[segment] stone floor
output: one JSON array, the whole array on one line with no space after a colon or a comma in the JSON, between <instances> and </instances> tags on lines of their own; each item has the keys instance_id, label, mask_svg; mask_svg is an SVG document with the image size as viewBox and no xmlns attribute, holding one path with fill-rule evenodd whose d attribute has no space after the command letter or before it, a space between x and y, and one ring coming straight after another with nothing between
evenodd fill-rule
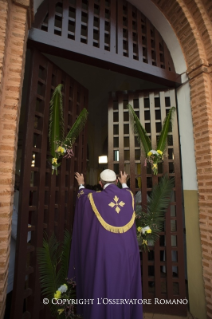
<instances>
[{"instance_id":1,"label":"stone floor","mask_svg":"<svg viewBox=\"0 0 212 319\"><path fill-rule=\"evenodd\" d=\"M158 314L148 313L144 313L144 318L142 319L197 319L194 317L188 312L187 317L184 317L172 315Z\"/></svg>"}]
</instances>

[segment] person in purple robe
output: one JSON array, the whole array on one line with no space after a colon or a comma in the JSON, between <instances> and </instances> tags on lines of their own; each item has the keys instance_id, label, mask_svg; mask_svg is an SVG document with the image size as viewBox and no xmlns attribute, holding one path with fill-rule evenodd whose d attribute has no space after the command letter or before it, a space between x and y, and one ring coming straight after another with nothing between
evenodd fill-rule
<instances>
[{"instance_id":1,"label":"person in purple robe","mask_svg":"<svg viewBox=\"0 0 212 319\"><path fill-rule=\"evenodd\" d=\"M141 273L139 249L136 234L134 204L134 196L126 184L127 174L120 172L120 177L117 179L114 171L107 169L100 174L100 183L104 191L98 192L85 189L84 184L84 178L83 174L76 173L75 177L79 185L75 212L75 216L72 239L68 278L76 281L77 305L77 314L81 315L83 319L143 319L141 282ZM118 179L122 186L122 190L116 186Z\"/></svg>"}]
</instances>

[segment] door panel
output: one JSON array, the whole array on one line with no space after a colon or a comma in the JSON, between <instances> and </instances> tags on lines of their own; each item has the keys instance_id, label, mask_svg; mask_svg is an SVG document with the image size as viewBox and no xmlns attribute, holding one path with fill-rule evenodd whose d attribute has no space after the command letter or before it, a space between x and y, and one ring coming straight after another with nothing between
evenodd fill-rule
<instances>
[{"instance_id":1,"label":"door panel","mask_svg":"<svg viewBox=\"0 0 212 319\"><path fill-rule=\"evenodd\" d=\"M62 159L58 175L52 175L48 136L49 114L49 106L51 97L55 88L59 83L63 83L63 99L65 130L65 134L68 132L82 109L88 105L88 91L72 78L52 63L45 57L37 51L32 51L32 62L31 79L29 97L29 102L26 108L26 127L22 160L19 213L17 246L14 288L12 310L12 319L19 318L49 318L47 307L44 308L40 292L40 284L37 260L37 248L42 246L44 231L50 236L53 232L59 240L63 239L65 229L71 230L73 221L74 211L74 206L77 190L77 184L74 178L74 171L81 171L85 173L86 167L86 154L87 150L86 131L86 127L82 132L74 145L74 156L70 159ZM27 231L31 231L31 241L27 245ZM28 280L24 281L27 274ZM26 310L23 315L23 308Z\"/></svg>"},{"instance_id":2,"label":"door panel","mask_svg":"<svg viewBox=\"0 0 212 319\"><path fill-rule=\"evenodd\" d=\"M161 313L186 315L187 311L187 306L183 304L156 304L154 298L162 300L177 299L182 299L186 298L185 274L184 268L183 217L182 192L180 157L178 128L177 119L177 115L175 112L172 124L172 129L168 137L168 144L163 163L159 165L159 172L158 176L152 175L151 168L144 167L145 156L143 151L140 152L140 146L134 134L129 121L128 102L132 105L136 113L151 139L153 147L155 150L157 138L161 131L161 126L171 106L176 106L175 91L171 91L154 93L134 92L129 92L125 93L121 92L112 93L109 100L108 121L109 150L108 159L108 167L114 170L118 174L120 170L125 170L130 176L130 187L134 194L141 189L142 193L142 205L144 208L147 203L147 194L150 194L153 186L158 183L159 179L166 173L175 179L175 187L174 187L170 206L166 213L166 219L164 225L164 230L161 234L160 239L156 244L155 247L151 247L149 253L141 253L141 263L143 294L143 299L152 299L152 305L143 307L145 311L153 313ZM138 185L135 184L137 179Z\"/></svg>"}]
</instances>

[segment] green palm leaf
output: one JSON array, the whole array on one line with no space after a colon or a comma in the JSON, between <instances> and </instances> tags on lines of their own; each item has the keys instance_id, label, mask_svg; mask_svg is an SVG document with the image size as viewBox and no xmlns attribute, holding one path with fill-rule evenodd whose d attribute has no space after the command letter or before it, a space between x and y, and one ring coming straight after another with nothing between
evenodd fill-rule
<instances>
[{"instance_id":1,"label":"green palm leaf","mask_svg":"<svg viewBox=\"0 0 212 319\"><path fill-rule=\"evenodd\" d=\"M59 285L64 283L66 278L67 278L68 274L69 262L69 258L71 246L71 234L66 230L64 234L64 238L62 246L61 258L60 261L60 268L58 272L57 279L59 283Z\"/></svg>"},{"instance_id":2,"label":"green palm leaf","mask_svg":"<svg viewBox=\"0 0 212 319\"><path fill-rule=\"evenodd\" d=\"M53 295L57 289L58 288L56 284L56 273L58 262L59 255L58 254L58 249L59 245L55 237L56 236L53 236L48 240L44 238L43 241L43 246L42 248L38 248L38 260L41 279L41 285L42 291L47 297L52 298Z\"/></svg>"},{"instance_id":3,"label":"green palm leaf","mask_svg":"<svg viewBox=\"0 0 212 319\"><path fill-rule=\"evenodd\" d=\"M88 114L88 111L84 108L81 112L70 130L67 135L63 143L65 145L72 146L75 141L82 130L86 122Z\"/></svg>"},{"instance_id":4,"label":"green palm leaf","mask_svg":"<svg viewBox=\"0 0 212 319\"><path fill-rule=\"evenodd\" d=\"M50 149L52 157L57 157L57 153L55 152L58 146L56 142L59 141L63 140L64 136L64 125L63 114L62 95L61 91L62 87L62 84L59 84L55 89L53 93L52 98L50 102L50 114L49 129L49 133Z\"/></svg>"},{"instance_id":5,"label":"green palm leaf","mask_svg":"<svg viewBox=\"0 0 212 319\"><path fill-rule=\"evenodd\" d=\"M133 123L133 126L135 134L138 134L138 139L141 144L143 147L146 154L152 149L151 142L151 141L148 136L146 131L141 124L139 119L138 118L135 112L130 104L127 105L127 106L129 110L131 122Z\"/></svg>"},{"instance_id":6,"label":"green palm leaf","mask_svg":"<svg viewBox=\"0 0 212 319\"><path fill-rule=\"evenodd\" d=\"M165 213L167 209L170 202L170 198L174 185L174 179L169 179L166 174L160 181L158 185L154 186L150 197L148 203L147 208L147 212L142 212L141 206L136 206L136 227L143 227L148 226L152 229L152 233L146 235L146 239L151 240L154 244L159 237L159 233L163 230L163 225L165 218Z\"/></svg>"},{"instance_id":7,"label":"green palm leaf","mask_svg":"<svg viewBox=\"0 0 212 319\"><path fill-rule=\"evenodd\" d=\"M56 291L62 285L66 282L68 272L69 258L71 243L71 236L69 232L65 230L64 239L62 245L58 242L55 236L53 235L48 239L46 234L43 240L43 247L39 248L37 254L39 267L41 288L42 292L47 298L51 300L53 298ZM63 315L59 315L57 311L59 308L50 302L49 304L51 312L54 318L63 318ZM74 289L70 294L74 300L76 297Z\"/></svg>"},{"instance_id":8,"label":"green palm leaf","mask_svg":"<svg viewBox=\"0 0 212 319\"><path fill-rule=\"evenodd\" d=\"M167 141L167 137L169 130L170 125L173 113L174 113L175 109L175 107L172 107L169 111L169 112L164 121L162 130L159 137L158 146L157 144L157 149L162 151L163 152L164 152L166 145Z\"/></svg>"}]
</instances>

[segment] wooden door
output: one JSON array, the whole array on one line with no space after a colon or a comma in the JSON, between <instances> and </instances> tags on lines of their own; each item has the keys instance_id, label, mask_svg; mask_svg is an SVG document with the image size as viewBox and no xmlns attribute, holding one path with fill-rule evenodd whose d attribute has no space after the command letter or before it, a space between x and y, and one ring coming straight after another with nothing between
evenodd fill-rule
<instances>
[{"instance_id":1,"label":"wooden door","mask_svg":"<svg viewBox=\"0 0 212 319\"><path fill-rule=\"evenodd\" d=\"M168 141L168 145L163 163L159 165L159 174L156 176L152 175L151 169L144 167L145 154L140 151L140 146L129 122L129 113L126 105L130 103L133 107L142 124L145 128L152 141L153 149L156 148L156 143L157 137L161 131L161 127L166 115L171 107L176 105L175 90L164 92L136 92L128 93L118 92L111 94L109 101L108 120L109 151L108 156L109 160L108 167L117 173L121 170L125 170L130 176L130 187L134 193L141 188L142 194L142 205L147 205L147 194L151 192L153 185L157 184L162 175L166 173L175 180L175 186L173 192L170 206L166 213L166 220L164 224L164 230L160 235L160 239L155 246L151 248L149 253L141 253L141 264L143 295L143 299L152 299L152 304L148 306L143 306L145 311L153 313L164 313L171 314L186 315L187 309L184 262L184 236L182 194L181 168L180 159L179 138L177 116L176 112L173 119L172 130L169 134ZM180 300L177 305L168 303L169 300ZM137 179L138 185L135 182Z\"/></svg>"},{"instance_id":2,"label":"wooden door","mask_svg":"<svg viewBox=\"0 0 212 319\"><path fill-rule=\"evenodd\" d=\"M74 205L78 188L74 178L74 172L79 171L85 173L86 167L86 151L87 153L86 128L82 132L74 145L74 156L70 159L63 159L57 176L52 174L51 168L48 136L49 114L49 103L53 92L55 88L59 83L63 83L63 103L64 111L65 133L68 132L74 122L82 109L88 105L88 91L81 85L38 52L32 50L31 73L31 79L28 103L26 110L26 127L24 145L22 160L19 213L15 274L11 319L20 318L50 318L46 307L44 308L40 292L40 284L37 257L37 247L42 247L43 233L47 232L48 235L55 234L59 240L63 239L64 229L71 231L73 221L74 209ZM27 245L27 233L31 230L31 241ZM25 280L27 274L29 280Z\"/></svg>"}]
</instances>

